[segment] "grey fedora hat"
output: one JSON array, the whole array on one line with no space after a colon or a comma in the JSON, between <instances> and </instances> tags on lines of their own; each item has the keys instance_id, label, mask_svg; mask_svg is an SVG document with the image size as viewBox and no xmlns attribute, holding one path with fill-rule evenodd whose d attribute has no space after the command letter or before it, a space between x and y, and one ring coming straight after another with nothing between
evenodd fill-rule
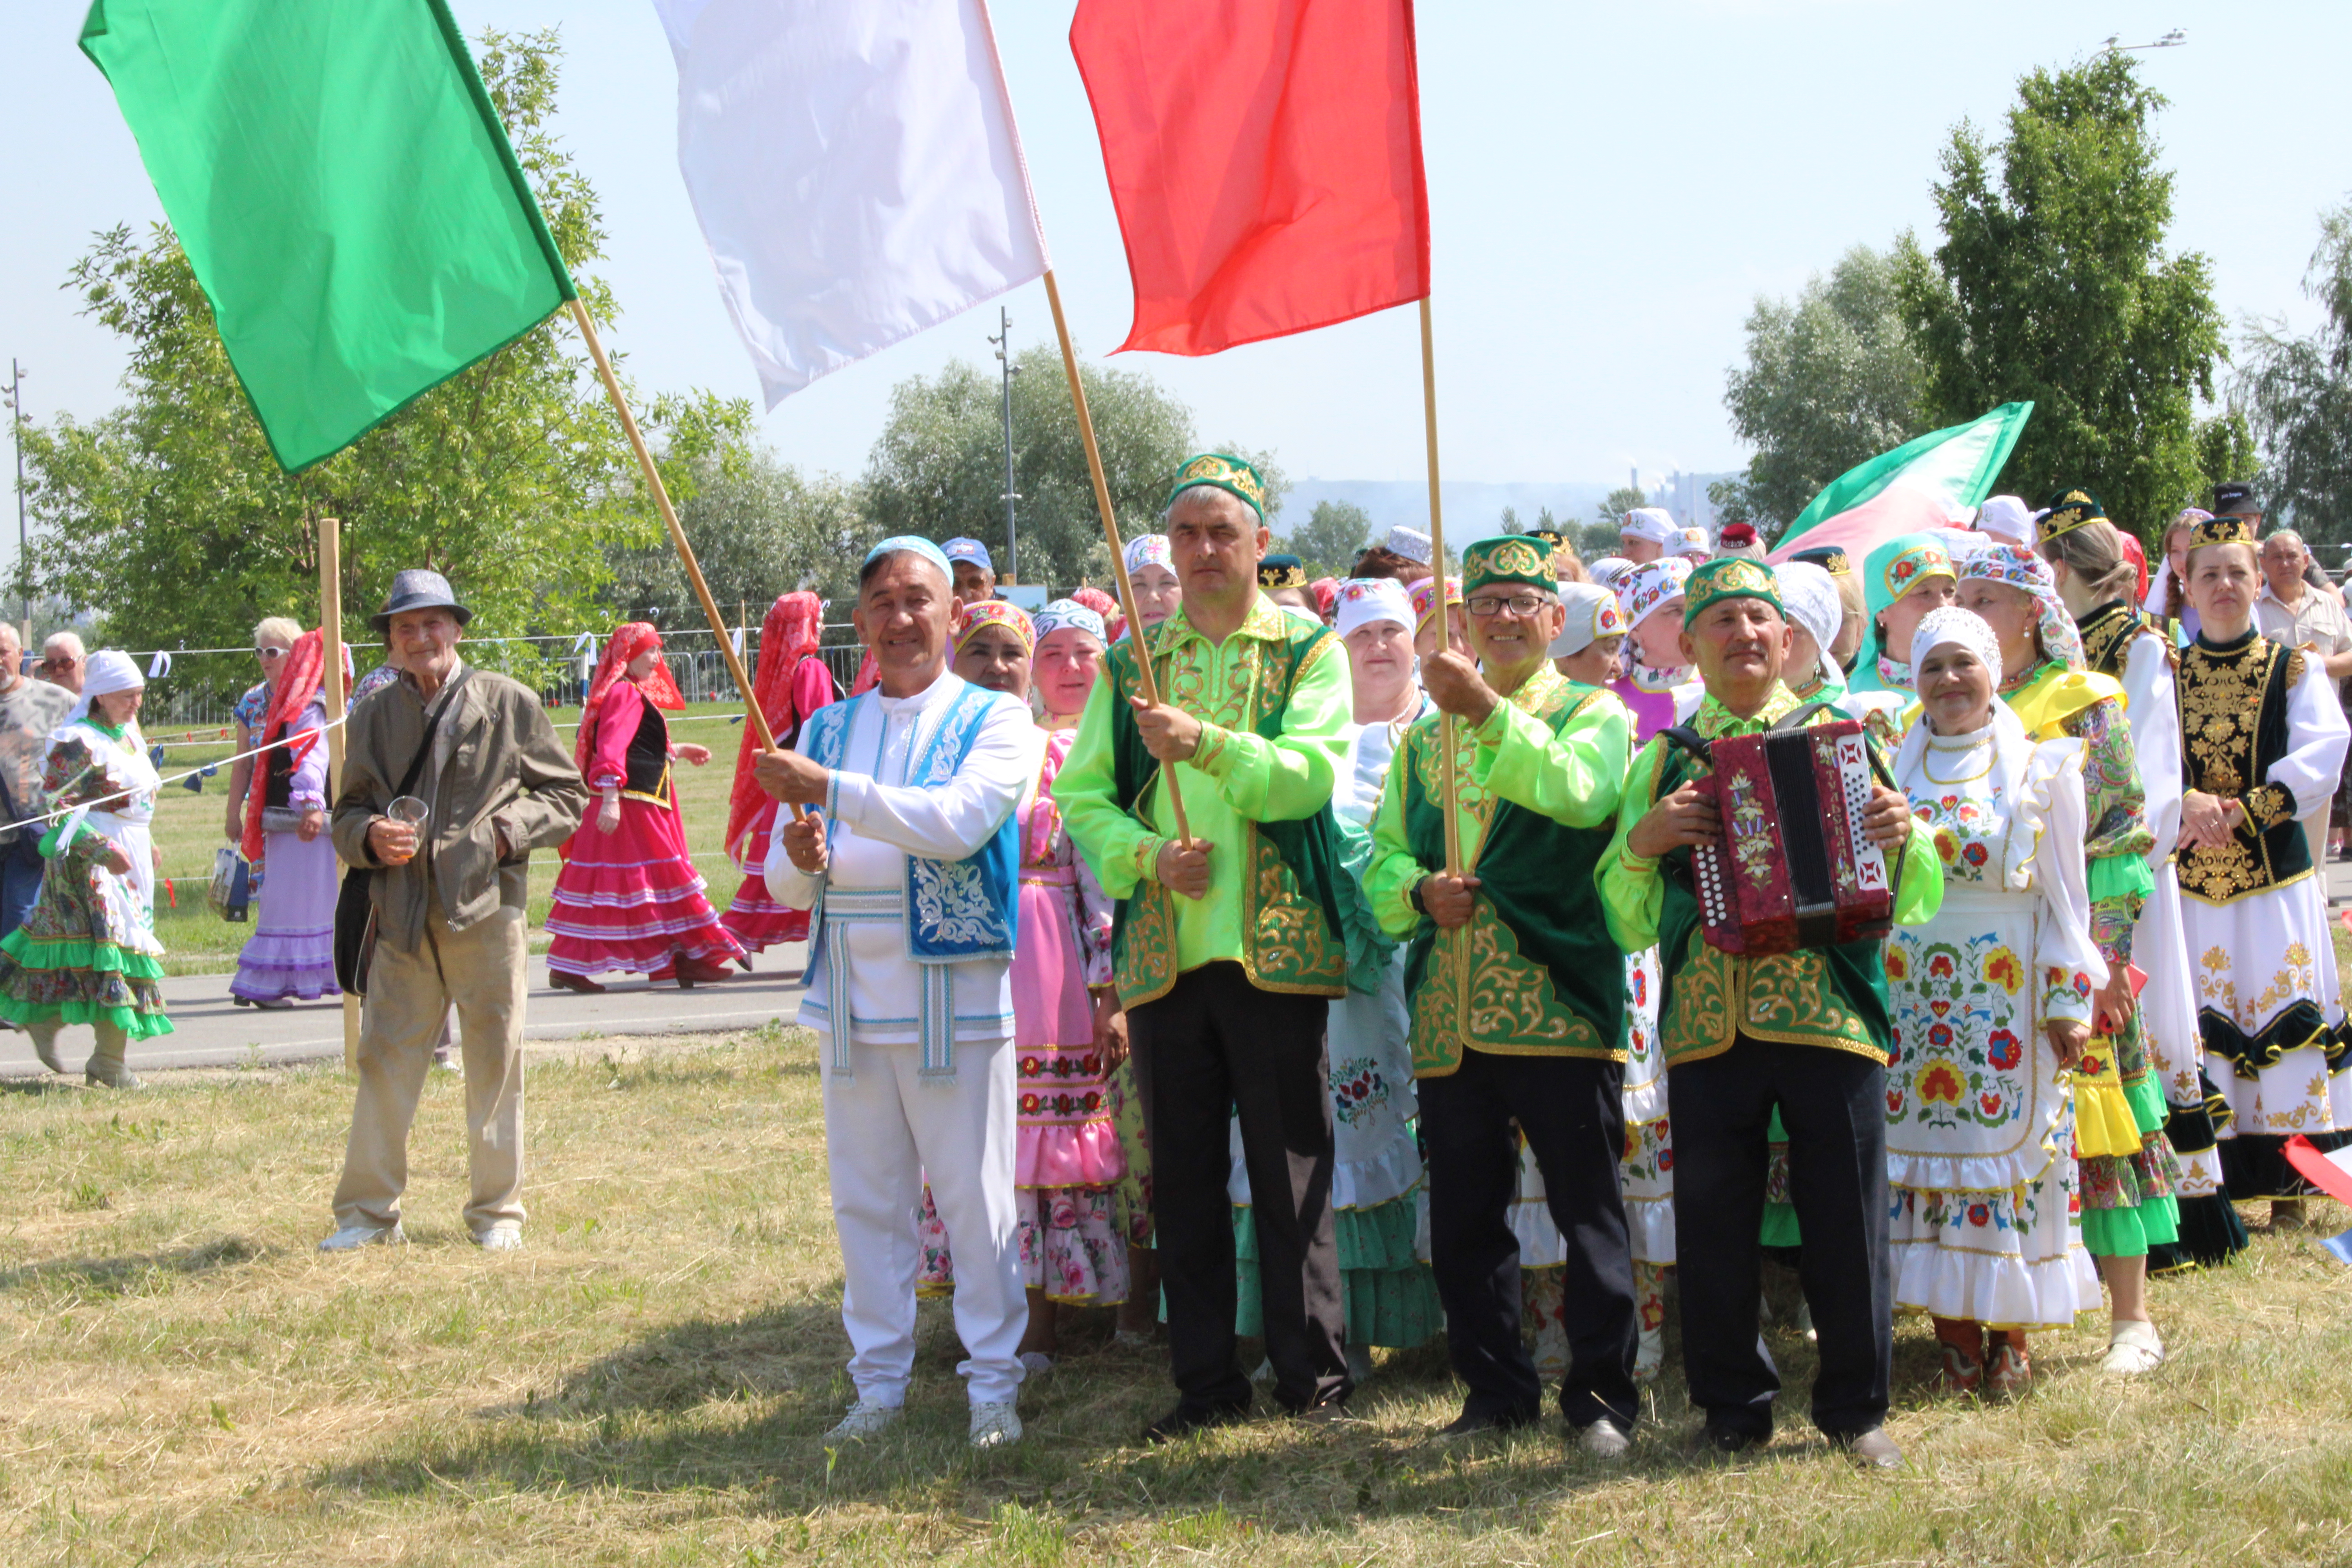
<instances>
[{"instance_id":1,"label":"grey fedora hat","mask_svg":"<svg viewBox=\"0 0 2352 1568\"><path fill-rule=\"evenodd\" d=\"M383 608L371 617L370 624L379 635L388 634L392 618L399 613L442 606L452 610L461 628L469 623L473 613L457 601L445 575L428 569L405 569L396 574Z\"/></svg>"}]
</instances>

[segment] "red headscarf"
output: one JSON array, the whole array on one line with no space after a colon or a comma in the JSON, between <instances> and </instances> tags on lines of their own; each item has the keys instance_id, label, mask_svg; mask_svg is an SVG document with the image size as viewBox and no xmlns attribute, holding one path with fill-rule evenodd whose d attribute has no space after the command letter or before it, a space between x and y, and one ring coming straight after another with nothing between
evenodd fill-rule
<instances>
[{"instance_id":1,"label":"red headscarf","mask_svg":"<svg viewBox=\"0 0 2352 1568\"><path fill-rule=\"evenodd\" d=\"M773 602L760 634L753 696L779 746L789 746L809 712L831 700L834 684L829 672L824 672L822 681L799 679L801 662L815 655L821 641L823 602L814 592L800 591L783 595ZM773 803L753 780L753 769L760 751L756 733L747 723L741 739L723 843L732 849L763 808Z\"/></svg>"},{"instance_id":2,"label":"red headscarf","mask_svg":"<svg viewBox=\"0 0 2352 1568\"><path fill-rule=\"evenodd\" d=\"M324 674L323 629L314 629L300 636L293 645L271 697L257 743L266 744L281 738L319 698ZM267 801L269 752L255 757L253 780L249 786L240 850L248 861L260 861L264 853L263 810ZM305 731L286 743L290 766L299 766L320 739L322 731Z\"/></svg>"},{"instance_id":3,"label":"red headscarf","mask_svg":"<svg viewBox=\"0 0 2352 1568\"><path fill-rule=\"evenodd\" d=\"M2137 591L2132 601L2135 605L2144 605L2148 595L2149 575L2142 542L2129 530L2118 527L2116 531L2123 557L2135 567L2137 574Z\"/></svg>"},{"instance_id":4,"label":"red headscarf","mask_svg":"<svg viewBox=\"0 0 2352 1568\"><path fill-rule=\"evenodd\" d=\"M1318 613L1328 620L1332 615L1338 594L1338 579L1327 576L1314 580L1309 588L1316 603Z\"/></svg>"},{"instance_id":5,"label":"red headscarf","mask_svg":"<svg viewBox=\"0 0 2352 1568\"><path fill-rule=\"evenodd\" d=\"M643 652L662 647L659 631L647 622L623 623L610 635L583 704L583 717L575 743L575 762L585 774L593 755L604 700L614 687L625 679L625 666ZM673 710L684 709L686 701L663 661L657 660L637 688L657 707Z\"/></svg>"},{"instance_id":6,"label":"red headscarf","mask_svg":"<svg viewBox=\"0 0 2352 1568\"><path fill-rule=\"evenodd\" d=\"M1122 609L1118 600L1104 590L1089 585L1081 585L1071 590L1068 598L1097 612L1105 619L1107 639L1111 642L1118 642L1125 625Z\"/></svg>"}]
</instances>

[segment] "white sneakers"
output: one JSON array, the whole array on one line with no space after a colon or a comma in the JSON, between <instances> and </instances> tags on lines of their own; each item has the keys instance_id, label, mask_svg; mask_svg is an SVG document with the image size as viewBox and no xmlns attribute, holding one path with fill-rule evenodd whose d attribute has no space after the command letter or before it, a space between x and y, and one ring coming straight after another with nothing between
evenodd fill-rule
<instances>
[{"instance_id":1,"label":"white sneakers","mask_svg":"<svg viewBox=\"0 0 2352 1568\"><path fill-rule=\"evenodd\" d=\"M984 1450L1012 1446L1021 1441L1024 1431L1013 1401L971 1404L968 1441L972 1448ZM900 1421L905 1407L861 1398L853 1405L841 1421L824 1435L824 1442L834 1443L877 1438Z\"/></svg>"},{"instance_id":2,"label":"white sneakers","mask_svg":"<svg viewBox=\"0 0 2352 1568\"><path fill-rule=\"evenodd\" d=\"M498 1225L474 1237L475 1244L484 1252L498 1252L520 1250L524 1244L520 1226L509 1225Z\"/></svg>"},{"instance_id":3,"label":"white sneakers","mask_svg":"<svg viewBox=\"0 0 2352 1568\"><path fill-rule=\"evenodd\" d=\"M2156 1370L2164 1361L2164 1348L2156 1328L2149 1322L2123 1320L2113 1322L2110 1347L2101 1363L2101 1371L2115 1375L2140 1375Z\"/></svg>"},{"instance_id":4,"label":"white sneakers","mask_svg":"<svg viewBox=\"0 0 2352 1568\"><path fill-rule=\"evenodd\" d=\"M336 1253L352 1251L370 1246L404 1246L407 1239L398 1221L387 1227L361 1224L343 1226L318 1244L321 1253Z\"/></svg>"},{"instance_id":5,"label":"white sneakers","mask_svg":"<svg viewBox=\"0 0 2352 1568\"><path fill-rule=\"evenodd\" d=\"M1022 1440L1024 1430L1014 1402L973 1403L971 1407L969 1441L971 1447L982 1450L1012 1446Z\"/></svg>"},{"instance_id":6,"label":"white sneakers","mask_svg":"<svg viewBox=\"0 0 2352 1568\"><path fill-rule=\"evenodd\" d=\"M841 1421L824 1434L824 1440L830 1442L869 1439L879 1436L903 1416L903 1405L887 1405L860 1398L853 1405Z\"/></svg>"}]
</instances>

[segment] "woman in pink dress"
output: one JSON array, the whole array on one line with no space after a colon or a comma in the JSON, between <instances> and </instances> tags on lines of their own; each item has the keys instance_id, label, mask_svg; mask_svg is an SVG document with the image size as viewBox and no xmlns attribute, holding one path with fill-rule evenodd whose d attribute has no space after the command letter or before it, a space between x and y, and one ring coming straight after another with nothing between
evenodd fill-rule
<instances>
[{"instance_id":1,"label":"woman in pink dress","mask_svg":"<svg viewBox=\"0 0 2352 1568\"><path fill-rule=\"evenodd\" d=\"M1043 710L1033 780L1015 810L1021 832L1018 938L1012 973L1018 1060L1016 1171L1023 1258L1031 1317L1020 1356L1033 1374L1048 1369L1057 1347L1055 1315L1060 1303L1107 1306L1125 1301L1129 1285L1118 1188L1127 1173L1110 1078L1125 1053L1125 1028L1110 984L1111 905L1066 834L1051 792L1099 667L1106 630L1098 614L1064 599L1030 617L1001 600L974 603L959 611L954 672L977 684L1027 699L1036 668L1051 672L1036 691ZM945 1236L926 1194L921 1232L923 1260L918 1288L927 1295L950 1289L953 1273Z\"/></svg>"},{"instance_id":2,"label":"woman in pink dress","mask_svg":"<svg viewBox=\"0 0 2352 1568\"><path fill-rule=\"evenodd\" d=\"M656 982L675 979L682 989L726 978L726 961L741 956L741 944L718 921L688 852L670 770L674 760L704 766L710 753L699 744L671 744L661 710L686 705L662 658L660 635L651 624L632 621L616 628L608 641L584 705L574 753L583 776L601 803L564 845L549 918L551 982L557 988L593 994L604 988L590 976L611 971L642 971Z\"/></svg>"},{"instance_id":3,"label":"woman in pink dress","mask_svg":"<svg viewBox=\"0 0 2352 1568\"><path fill-rule=\"evenodd\" d=\"M814 593L801 591L782 595L771 607L760 635L753 699L766 718L778 749L791 750L808 715L839 698L836 683L818 653L824 604ZM760 789L752 774L760 751L756 733L747 725L742 735L724 840L728 855L744 877L720 922L752 954L770 945L806 941L808 911L790 910L776 901L766 888L763 870L779 804Z\"/></svg>"}]
</instances>

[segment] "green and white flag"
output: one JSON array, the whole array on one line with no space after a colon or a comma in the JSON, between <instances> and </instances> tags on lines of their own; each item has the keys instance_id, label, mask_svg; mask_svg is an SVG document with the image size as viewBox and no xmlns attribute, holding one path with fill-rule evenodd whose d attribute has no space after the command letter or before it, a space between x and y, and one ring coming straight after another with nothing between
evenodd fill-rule
<instances>
[{"instance_id":1,"label":"green and white flag","mask_svg":"<svg viewBox=\"0 0 2352 1568\"><path fill-rule=\"evenodd\" d=\"M108 78L165 211L213 308L223 343L278 462L291 472L331 456L423 393L530 331L576 293L445 0L93 0L79 47Z\"/></svg>"}]
</instances>

